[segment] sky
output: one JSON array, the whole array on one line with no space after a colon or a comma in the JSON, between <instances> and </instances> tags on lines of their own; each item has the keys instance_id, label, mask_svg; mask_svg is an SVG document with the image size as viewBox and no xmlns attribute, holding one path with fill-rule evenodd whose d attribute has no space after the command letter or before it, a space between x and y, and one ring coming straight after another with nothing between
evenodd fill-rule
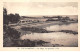
<instances>
[{"instance_id":1,"label":"sky","mask_svg":"<svg viewBox=\"0 0 80 52\"><path fill-rule=\"evenodd\" d=\"M6 2L5 1L4 6L7 10L8 12L8 14L13 13L13 14L18 13L22 16L25 15L25 16L28 15L77 15L78 13L78 3L76 2Z\"/></svg>"}]
</instances>

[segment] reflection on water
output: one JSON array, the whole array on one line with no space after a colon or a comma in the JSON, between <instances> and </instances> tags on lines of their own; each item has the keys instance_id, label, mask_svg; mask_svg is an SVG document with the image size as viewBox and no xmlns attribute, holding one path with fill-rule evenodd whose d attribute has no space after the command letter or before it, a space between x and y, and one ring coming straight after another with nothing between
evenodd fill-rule
<instances>
[{"instance_id":1,"label":"reflection on water","mask_svg":"<svg viewBox=\"0 0 80 52\"><path fill-rule=\"evenodd\" d=\"M58 32L54 32L50 33L36 33L28 34L21 36L21 38L22 40L27 39L29 39L33 41L36 40L42 40L47 42L51 42L43 45L45 46L56 46L54 45L58 46L62 46L60 45L64 46L68 46L66 47L70 46L71 47L78 46L78 35L76 33L76 35L68 33ZM77 28L78 30L78 26L77 23L73 23L75 24L65 25L58 26L60 25L55 25L48 27L46 27L47 30L56 31L62 30L66 30L78 31Z\"/></svg>"},{"instance_id":2,"label":"reflection on water","mask_svg":"<svg viewBox=\"0 0 80 52\"><path fill-rule=\"evenodd\" d=\"M76 23L71 23L73 24L65 25L55 25L48 27L46 27L47 30L56 31L64 30L68 30L77 31L78 33L78 24Z\"/></svg>"}]
</instances>

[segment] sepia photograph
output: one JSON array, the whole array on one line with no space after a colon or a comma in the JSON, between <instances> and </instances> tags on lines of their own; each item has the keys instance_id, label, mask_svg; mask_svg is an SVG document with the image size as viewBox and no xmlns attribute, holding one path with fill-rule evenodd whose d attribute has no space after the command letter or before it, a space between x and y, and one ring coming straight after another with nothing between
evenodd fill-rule
<instances>
[{"instance_id":1,"label":"sepia photograph","mask_svg":"<svg viewBox=\"0 0 80 52\"><path fill-rule=\"evenodd\" d=\"M78 47L78 2L3 2L3 47Z\"/></svg>"}]
</instances>

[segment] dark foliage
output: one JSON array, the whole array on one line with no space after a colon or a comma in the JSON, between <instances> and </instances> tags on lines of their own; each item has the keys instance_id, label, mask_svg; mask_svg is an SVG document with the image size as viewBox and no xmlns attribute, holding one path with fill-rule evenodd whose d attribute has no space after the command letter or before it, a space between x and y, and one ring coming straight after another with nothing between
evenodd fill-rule
<instances>
[{"instance_id":1,"label":"dark foliage","mask_svg":"<svg viewBox=\"0 0 80 52\"><path fill-rule=\"evenodd\" d=\"M8 24L9 22L7 14L7 12L6 8L3 8L3 24Z\"/></svg>"},{"instance_id":2,"label":"dark foliage","mask_svg":"<svg viewBox=\"0 0 80 52\"><path fill-rule=\"evenodd\" d=\"M71 30L61 30L60 32L70 33L76 35L74 34L78 34L79 33Z\"/></svg>"},{"instance_id":3,"label":"dark foliage","mask_svg":"<svg viewBox=\"0 0 80 52\"><path fill-rule=\"evenodd\" d=\"M21 29L25 31L29 31L39 33L45 33L54 32L52 31L48 31L44 29L33 27L22 27Z\"/></svg>"},{"instance_id":4,"label":"dark foliage","mask_svg":"<svg viewBox=\"0 0 80 52\"><path fill-rule=\"evenodd\" d=\"M8 16L9 18L8 19L10 23L17 23L18 22L20 18L19 14L14 14L16 15L12 14L9 14Z\"/></svg>"},{"instance_id":5,"label":"dark foliage","mask_svg":"<svg viewBox=\"0 0 80 52\"><path fill-rule=\"evenodd\" d=\"M13 40L21 38L20 37L20 32L19 32L14 29L9 27L10 26L4 25L3 28L4 29L3 32L4 30L3 35L3 46L12 46L10 45L14 44Z\"/></svg>"},{"instance_id":6,"label":"dark foliage","mask_svg":"<svg viewBox=\"0 0 80 52\"><path fill-rule=\"evenodd\" d=\"M12 14L8 14L7 16L7 12L6 8L3 8L3 23L8 25L10 23L17 23L20 19L20 18L19 14L14 14L16 15Z\"/></svg>"},{"instance_id":7,"label":"dark foliage","mask_svg":"<svg viewBox=\"0 0 80 52\"><path fill-rule=\"evenodd\" d=\"M18 47L34 47L38 45L42 45L46 43L50 43L48 42L47 42L40 40L36 40L32 41L28 39L24 40L13 41L16 42L11 46Z\"/></svg>"},{"instance_id":8,"label":"dark foliage","mask_svg":"<svg viewBox=\"0 0 80 52\"><path fill-rule=\"evenodd\" d=\"M11 28L8 26L6 26L2 27L4 28L4 32L8 35L6 36L9 36L13 38L18 39L20 36L20 32L16 31L15 29Z\"/></svg>"}]
</instances>

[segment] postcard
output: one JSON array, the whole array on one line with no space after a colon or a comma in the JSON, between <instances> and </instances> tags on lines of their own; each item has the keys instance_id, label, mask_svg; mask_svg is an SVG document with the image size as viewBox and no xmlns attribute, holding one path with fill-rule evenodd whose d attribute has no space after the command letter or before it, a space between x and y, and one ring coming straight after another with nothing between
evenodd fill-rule
<instances>
[{"instance_id":1,"label":"postcard","mask_svg":"<svg viewBox=\"0 0 80 52\"><path fill-rule=\"evenodd\" d=\"M79 8L80 2L79 0L55 0L57 1L53 0L25 0L27 1L23 0L19 0L15 1L17 0L11 1L13 0L8 0L6 1L2 1L0 4L1 5L0 9L2 9L0 15L1 15L0 22L0 33L1 31L0 36L1 38L0 39L1 43L0 41L0 50L10 51L19 50L23 50L25 51L30 50L30 51L37 50L35 51L43 50L41 51L45 50L49 51L53 50L58 51L69 51L67 50L72 51L79 51L80 45L79 41L80 42L79 38L80 40L79 29L79 17L80 11L79 13L80 6Z\"/></svg>"}]
</instances>

